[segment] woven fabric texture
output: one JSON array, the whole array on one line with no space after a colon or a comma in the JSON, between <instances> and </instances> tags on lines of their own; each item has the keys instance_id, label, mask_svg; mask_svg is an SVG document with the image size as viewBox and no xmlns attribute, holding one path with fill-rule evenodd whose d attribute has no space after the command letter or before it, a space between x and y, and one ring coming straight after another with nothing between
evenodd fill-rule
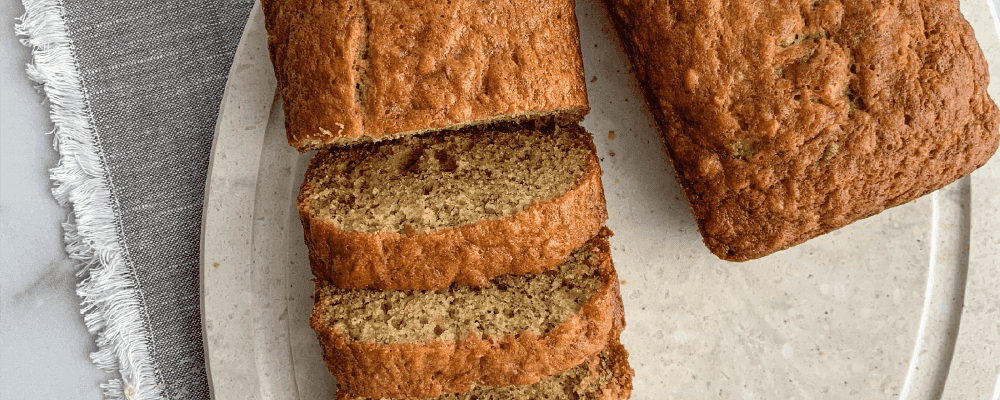
<instances>
[{"instance_id":1,"label":"woven fabric texture","mask_svg":"<svg viewBox=\"0 0 1000 400\"><path fill-rule=\"evenodd\" d=\"M106 384L107 398L210 399L205 369L199 301L199 248L205 181L216 119L233 56L253 3L249 0L169 1L73 0L43 2L26 0L25 26L38 22L58 24L68 38L87 113L93 148L88 150L99 157L101 176L96 181L108 190L118 246L119 270L131 290L115 293L116 287L87 288L88 295L110 301L84 311L108 314L115 302L137 304L139 326L129 326L126 339L143 344L156 382L139 382L122 370L123 379ZM101 332L115 323L116 314L87 321L98 337L98 348L117 347ZM94 354L95 363L111 370L116 361L107 355L129 350L112 348ZM89 215L71 197L77 224L88 223ZM59 149L64 160L75 155L75 148L64 145ZM57 87L59 77L36 78L50 87ZM61 12L61 21L42 21L52 15L51 9ZM44 72L46 60L39 60L39 45L35 45L38 68ZM60 129L59 111L52 107L58 137ZM48 16L32 16L33 9L43 10ZM41 29L32 36L39 37L51 34ZM97 247L92 254L103 254Z\"/></svg>"}]
</instances>

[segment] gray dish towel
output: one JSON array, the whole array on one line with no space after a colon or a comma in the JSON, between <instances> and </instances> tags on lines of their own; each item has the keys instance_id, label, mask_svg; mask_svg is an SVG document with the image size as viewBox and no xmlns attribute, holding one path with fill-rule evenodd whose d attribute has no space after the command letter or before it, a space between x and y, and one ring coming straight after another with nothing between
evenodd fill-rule
<instances>
[{"instance_id":1,"label":"gray dish towel","mask_svg":"<svg viewBox=\"0 0 1000 400\"><path fill-rule=\"evenodd\" d=\"M103 385L107 399L208 399L199 304L199 246L205 181L217 113L233 57L253 0L135 1L23 0L26 12L16 28L22 42L33 48L33 62L27 71L30 78L42 85L49 101L60 162L51 171L54 195L61 204L72 206L72 220L64 225L67 251L78 262L82 279L78 287L86 324L97 337L98 351L91 355L96 365L121 376Z\"/></svg>"}]
</instances>

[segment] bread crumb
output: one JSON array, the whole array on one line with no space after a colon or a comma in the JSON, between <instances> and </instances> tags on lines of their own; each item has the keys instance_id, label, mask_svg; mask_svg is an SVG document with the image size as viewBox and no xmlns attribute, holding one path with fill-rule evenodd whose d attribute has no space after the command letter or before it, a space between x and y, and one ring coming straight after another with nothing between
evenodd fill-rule
<instances>
[{"instance_id":1,"label":"bread crumb","mask_svg":"<svg viewBox=\"0 0 1000 400\"><path fill-rule=\"evenodd\" d=\"M616 134L614 130L610 130L608 134L608 137L610 141L614 141L616 137Z\"/></svg>"},{"instance_id":2,"label":"bread crumb","mask_svg":"<svg viewBox=\"0 0 1000 400\"><path fill-rule=\"evenodd\" d=\"M123 385L123 393L125 396L129 398L134 397L137 391L137 388L131 384L127 383Z\"/></svg>"},{"instance_id":3,"label":"bread crumb","mask_svg":"<svg viewBox=\"0 0 1000 400\"><path fill-rule=\"evenodd\" d=\"M626 280L622 280L619 282L623 285L627 285L628 283L628 281Z\"/></svg>"},{"instance_id":4,"label":"bread crumb","mask_svg":"<svg viewBox=\"0 0 1000 400\"><path fill-rule=\"evenodd\" d=\"M592 83L596 81L597 79L596 75L595 77L594 75L590 81Z\"/></svg>"},{"instance_id":5,"label":"bread crumb","mask_svg":"<svg viewBox=\"0 0 1000 400\"><path fill-rule=\"evenodd\" d=\"M219 268L220 264L219 263L215 263L213 264L214 268Z\"/></svg>"},{"instance_id":6,"label":"bread crumb","mask_svg":"<svg viewBox=\"0 0 1000 400\"><path fill-rule=\"evenodd\" d=\"M615 153L614 152L610 152L609 155L611 157L615 157Z\"/></svg>"}]
</instances>

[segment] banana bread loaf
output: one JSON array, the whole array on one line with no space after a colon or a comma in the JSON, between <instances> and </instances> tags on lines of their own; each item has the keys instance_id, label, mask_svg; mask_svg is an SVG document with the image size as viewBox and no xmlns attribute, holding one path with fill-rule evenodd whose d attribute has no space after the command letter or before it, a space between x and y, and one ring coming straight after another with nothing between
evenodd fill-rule
<instances>
[{"instance_id":1,"label":"banana bread loaf","mask_svg":"<svg viewBox=\"0 0 1000 400\"><path fill-rule=\"evenodd\" d=\"M774 3L757 0L729 3L712 0L677 0L652 4L638 0L607 0L608 7L647 99L707 247L725 260L741 261L762 257L936 190L986 163L998 146L998 113L996 104L987 96L988 68L972 30L959 11L959 1L908 1L806 0Z\"/></svg>"},{"instance_id":2,"label":"banana bread loaf","mask_svg":"<svg viewBox=\"0 0 1000 400\"><path fill-rule=\"evenodd\" d=\"M493 277L508 274L538 273L557 267L569 253L597 234L607 219L600 169L591 136L576 124L561 127L551 119L523 124L495 124L487 128L468 128L460 133L442 132L323 150L314 157L297 199L314 276L343 289L375 288L400 290L444 288L453 282L480 287Z\"/></svg>"},{"instance_id":3,"label":"banana bread loaf","mask_svg":"<svg viewBox=\"0 0 1000 400\"><path fill-rule=\"evenodd\" d=\"M496 386L529 385L578 365L587 357L599 352L624 329L624 318L617 277L612 264L606 230L572 253L559 268L537 275L507 275L495 278L485 287L475 288L459 284L432 291L345 290L317 282L311 326L318 332L326 363L339 384L339 390L356 397L424 398L464 392L476 385Z\"/></svg>"},{"instance_id":4,"label":"banana bread loaf","mask_svg":"<svg viewBox=\"0 0 1000 400\"><path fill-rule=\"evenodd\" d=\"M345 1L263 0L270 54L284 103L289 143L301 151L341 144L505 120L557 116L568 123L579 121L589 111L573 0L505 0L495 1L469 0L429 1L351 0Z\"/></svg>"}]
</instances>

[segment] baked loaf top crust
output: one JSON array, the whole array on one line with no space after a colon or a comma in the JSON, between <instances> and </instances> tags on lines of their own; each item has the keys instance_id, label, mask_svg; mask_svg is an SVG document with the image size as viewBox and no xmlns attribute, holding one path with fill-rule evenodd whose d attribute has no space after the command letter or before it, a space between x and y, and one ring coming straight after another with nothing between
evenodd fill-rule
<instances>
[{"instance_id":1,"label":"baked loaf top crust","mask_svg":"<svg viewBox=\"0 0 1000 400\"><path fill-rule=\"evenodd\" d=\"M464 134L438 133L320 151L312 162L301 187L298 204L313 273L319 279L344 289L378 288L399 290L444 288L453 282L480 287L495 276L544 272L560 265L569 253L597 234L607 219L600 168L591 136L577 125L562 127L551 124L538 127L534 132L510 126Z\"/></svg>"},{"instance_id":2,"label":"baked loaf top crust","mask_svg":"<svg viewBox=\"0 0 1000 400\"><path fill-rule=\"evenodd\" d=\"M498 1L466 0L437 1L351 0L347 1L263 0L270 53L284 103L289 143L301 151L362 140L366 141L495 120L557 114L571 123L580 120L589 111L573 0L506 0Z\"/></svg>"},{"instance_id":3,"label":"baked loaf top crust","mask_svg":"<svg viewBox=\"0 0 1000 400\"><path fill-rule=\"evenodd\" d=\"M717 0L680 0L652 3L641 0L608 0L610 11L636 70L708 249L725 260L743 261L767 255L933 191L983 165L998 147L998 114L996 104L987 96L988 70L971 28L959 12L959 1L880 1L803 0L779 3L758 1L724 3Z\"/></svg>"},{"instance_id":4,"label":"baked loaf top crust","mask_svg":"<svg viewBox=\"0 0 1000 400\"><path fill-rule=\"evenodd\" d=\"M385 318L372 317L364 324L383 324L382 330L402 329L417 332L426 330L420 325L427 325L434 334L444 338L402 343L353 340L337 326L336 320L351 317L331 313L331 294L344 292L316 282L316 303L311 319L311 326L316 330L324 352L324 360L337 381L339 390L351 396L402 398L418 399L468 391L473 384L492 386L529 385L578 365L588 356L599 353L611 339L617 338L626 325L617 278L611 259L607 236L611 233L606 230L585 245L589 247L588 263L600 278L601 284L575 313L568 315L557 325L539 334L527 329L518 332L493 335L468 332L465 337L452 340L449 327L475 323L475 315L463 315L460 308L453 307L437 317L412 321L393 319L391 309L385 311ZM492 314L506 315L506 307L498 307ZM382 310L374 308L364 311L376 314ZM483 318L495 318L484 314Z\"/></svg>"}]
</instances>

